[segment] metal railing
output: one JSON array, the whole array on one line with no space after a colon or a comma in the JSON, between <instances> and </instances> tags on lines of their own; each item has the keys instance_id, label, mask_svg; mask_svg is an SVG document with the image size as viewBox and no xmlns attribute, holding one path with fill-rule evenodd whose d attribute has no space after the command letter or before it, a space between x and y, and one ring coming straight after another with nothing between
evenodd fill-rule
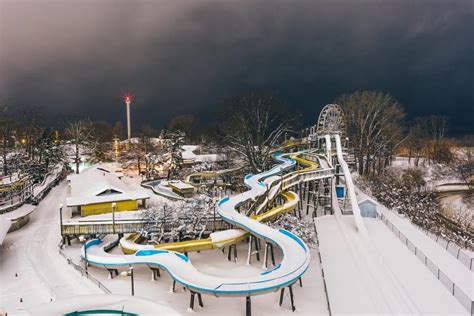
<instances>
[{"instance_id":1,"label":"metal railing","mask_svg":"<svg viewBox=\"0 0 474 316\"><path fill-rule=\"evenodd\" d=\"M145 220L116 220L115 225L109 220L103 222L97 221L92 222L68 223L62 223L62 232L63 236L74 235L88 235L103 234L126 233L135 233L146 229L149 233L169 232L178 228L182 223L187 224L193 224L188 218L182 218L175 221L168 221L152 223ZM205 225L204 232L210 233L216 230L221 230L228 229L231 225L226 222L221 218L216 216L216 218L213 217L203 218L200 225Z\"/></svg>"},{"instance_id":2,"label":"metal railing","mask_svg":"<svg viewBox=\"0 0 474 316\"><path fill-rule=\"evenodd\" d=\"M389 220L384 214L377 214L377 217L382 220L389 229L399 238L401 242L405 244L406 246L437 278L451 293L470 313L472 316L474 313L474 301L457 285L431 260L418 248L396 227Z\"/></svg>"},{"instance_id":3,"label":"metal railing","mask_svg":"<svg viewBox=\"0 0 474 316\"><path fill-rule=\"evenodd\" d=\"M107 294L111 294L111 291L102 283L96 278L87 271L81 266L73 262L72 258L68 257L64 252L62 249L62 241L59 245L59 254L66 259L67 263L72 266L75 270L81 273L81 275L92 281L95 284L105 293Z\"/></svg>"},{"instance_id":4,"label":"metal railing","mask_svg":"<svg viewBox=\"0 0 474 316\"><path fill-rule=\"evenodd\" d=\"M330 316L332 315L332 312L330 304L328 292L325 277L323 265L319 247L319 240L315 221L313 221L317 247L318 256L320 264L322 277L323 281L324 288L328 311Z\"/></svg>"},{"instance_id":5,"label":"metal railing","mask_svg":"<svg viewBox=\"0 0 474 316\"><path fill-rule=\"evenodd\" d=\"M445 249L459 261L464 265L471 271L474 271L474 258L467 254L463 249L453 242L448 241L445 239L432 233L427 231L427 235L433 240L437 242L439 245Z\"/></svg>"},{"instance_id":6,"label":"metal railing","mask_svg":"<svg viewBox=\"0 0 474 316\"><path fill-rule=\"evenodd\" d=\"M282 184L283 182L282 189L284 190L288 189L301 182L304 182L331 177L334 175L334 169L317 169L311 171L293 174L289 174L287 177L285 176L282 177Z\"/></svg>"}]
</instances>

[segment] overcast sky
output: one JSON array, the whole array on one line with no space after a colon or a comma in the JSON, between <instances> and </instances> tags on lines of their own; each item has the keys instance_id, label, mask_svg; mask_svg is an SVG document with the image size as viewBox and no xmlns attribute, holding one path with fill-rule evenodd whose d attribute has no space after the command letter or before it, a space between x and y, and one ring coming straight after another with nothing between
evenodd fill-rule
<instances>
[{"instance_id":1,"label":"overcast sky","mask_svg":"<svg viewBox=\"0 0 474 316\"><path fill-rule=\"evenodd\" d=\"M474 0L385 0L231 1L190 0L176 1L89 0L85 1L0 0L0 104L7 104L11 107L34 106L41 108L50 124L83 117L112 122L124 119L125 109L120 97L128 91L133 93L133 124L147 123L159 128L173 115L192 113L204 120L215 113L227 98L251 91L266 91L278 96L283 102L305 114L305 124L314 123L320 109L340 94L362 89L382 90L390 93L403 104L410 116L441 114L450 116L454 132L474 132Z\"/></svg>"}]
</instances>

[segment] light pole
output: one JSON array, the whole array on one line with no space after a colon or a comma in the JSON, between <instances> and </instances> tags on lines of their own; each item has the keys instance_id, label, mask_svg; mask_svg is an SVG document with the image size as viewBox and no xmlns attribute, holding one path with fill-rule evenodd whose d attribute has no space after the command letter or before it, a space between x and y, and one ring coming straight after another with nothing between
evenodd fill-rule
<instances>
[{"instance_id":1,"label":"light pole","mask_svg":"<svg viewBox=\"0 0 474 316\"><path fill-rule=\"evenodd\" d=\"M131 295L134 296L134 273L133 266L130 265L128 273L127 271L125 271L121 272L121 275L125 277L130 276L131 278Z\"/></svg>"},{"instance_id":2,"label":"light pole","mask_svg":"<svg viewBox=\"0 0 474 316\"><path fill-rule=\"evenodd\" d=\"M86 274L88 271L88 266L87 251L87 247L86 242L87 244L87 240L82 234L79 238L79 241L83 244L84 250L84 256L85 268Z\"/></svg>"},{"instance_id":3,"label":"light pole","mask_svg":"<svg viewBox=\"0 0 474 316\"><path fill-rule=\"evenodd\" d=\"M60 204L59 208L60 222L60 228L61 238L63 241L64 244L63 229L63 225L62 214L63 204Z\"/></svg>"},{"instance_id":4,"label":"light pole","mask_svg":"<svg viewBox=\"0 0 474 316\"><path fill-rule=\"evenodd\" d=\"M116 204L114 201L112 204L112 214L113 230L113 234L115 234L115 214Z\"/></svg>"}]
</instances>

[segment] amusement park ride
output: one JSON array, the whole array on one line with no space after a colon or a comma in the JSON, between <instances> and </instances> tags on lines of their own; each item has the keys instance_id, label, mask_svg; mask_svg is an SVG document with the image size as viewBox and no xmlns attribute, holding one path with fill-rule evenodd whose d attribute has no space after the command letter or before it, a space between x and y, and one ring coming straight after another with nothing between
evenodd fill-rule
<instances>
[{"instance_id":1,"label":"amusement park ride","mask_svg":"<svg viewBox=\"0 0 474 316\"><path fill-rule=\"evenodd\" d=\"M99 239L92 239L85 243L81 254L88 264L108 269L112 277L118 267L123 267L144 265L155 271L164 270L173 278L174 284L179 283L191 292L191 309L194 305L194 298L196 293L202 306L201 293L216 296L234 296L246 297L247 315L251 315L251 296L263 294L280 290L283 298L284 289L289 288L293 310L295 310L292 286L302 278L310 263L310 254L308 246L297 236L283 229L273 229L262 222L295 209L300 200L299 195L309 197L311 191L318 187L324 188L327 193L334 191L340 176L344 176L347 191L357 229L363 235L368 234L361 219L348 166L344 160L341 138L346 136L343 110L337 105L331 104L324 107L315 126L311 127L309 135L291 145L283 146L287 153L277 152L272 157L279 163L269 170L255 175L248 174L243 181L249 190L239 194L222 198L217 204L217 212L232 228L212 233L207 239L178 242L156 245L145 245L137 244L137 234L121 238L120 243L125 255L114 255L106 252L107 245ZM249 238L248 262L261 242L265 243L265 262L270 254L273 258L273 247L278 247L283 255L281 262L261 274L243 278L220 277L207 274L197 270L187 256L187 252L229 247L229 260L231 247L245 238ZM327 194L331 205L339 202L330 199L335 194ZM296 152L291 151L302 147L307 148Z\"/></svg>"}]
</instances>

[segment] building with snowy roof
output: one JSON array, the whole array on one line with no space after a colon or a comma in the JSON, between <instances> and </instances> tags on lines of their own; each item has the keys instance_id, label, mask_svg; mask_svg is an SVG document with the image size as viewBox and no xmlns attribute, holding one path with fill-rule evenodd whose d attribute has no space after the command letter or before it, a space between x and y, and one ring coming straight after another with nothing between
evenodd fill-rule
<instances>
[{"instance_id":1,"label":"building with snowy roof","mask_svg":"<svg viewBox=\"0 0 474 316\"><path fill-rule=\"evenodd\" d=\"M169 181L167 184L173 191L174 192L186 198L187 198L191 197L194 193L194 186L193 186L182 181Z\"/></svg>"},{"instance_id":2,"label":"building with snowy roof","mask_svg":"<svg viewBox=\"0 0 474 316\"><path fill-rule=\"evenodd\" d=\"M370 198L366 198L358 202L358 205L360 209L362 218L363 217L370 217L375 218L377 215L377 207L378 203L372 199Z\"/></svg>"},{"instance_id":3,"label":"building with snowy roof","mask_svg":"<svg viewBox=\"0 0 474 316\"><path fill-rule=\"evenodd\" d=\"M96 165L86 170L81 173L68 176L69 194L66 200L66 206L72 210L80 212L80 216L86 216L112 212L112 207L115 206L115 211L128 211L146 207L150 197L148 193L140 187L136 188L124 182L121 173L117 173L113 170L102 165Z\"/></svg>"}]
</instances>

